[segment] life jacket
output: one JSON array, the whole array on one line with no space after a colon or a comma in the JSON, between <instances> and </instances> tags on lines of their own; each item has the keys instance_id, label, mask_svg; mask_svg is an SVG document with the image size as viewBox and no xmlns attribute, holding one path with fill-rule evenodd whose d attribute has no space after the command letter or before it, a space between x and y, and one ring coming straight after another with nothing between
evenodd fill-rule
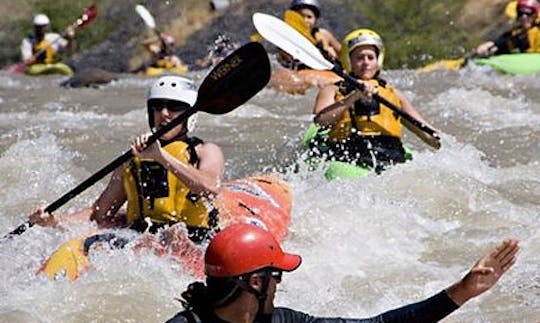
<instances>
[{"instance_id":1,"label":"life jacket","mask_svg":"<svg viewBox=\"0 0 540 323\"><path fill-rule=\"evenodd\" d=\"M355 133L360 136L376 136L380 135L401 138L402 134L402 129L399 116L395 114L392 110L384 105L373 100L365 102L358 100L354 106L349 107L337 124L332 125L328 134L330 141L342 141L348 139ZM378 94L396 106L401 108L401 103L393 88L380 79L374 79L366 81L378 87ZM335 100L339 100L355 89L350 87L343 82L338 83L339 91L336 93Z\"/></svg>"},{"instance_id":2,"label":"life jacket","mask_svg":"<svg viewBox=\"0 0 540 323\"><path fill-rule=\"evenodd\" d=\"M518 52L525 53L540 53L540 27L538 24L525 31L521 27L515 28L501 35L498 39L494 41L497 49L496 55L514 53Z\"/></svg>"},{"instance_id":3,"label":"life jacket","mask_svg":"<svg viewBox=\"0 0 540 323\"><path fill-rule=\"evenodd\" d=\"M159 68L170 69L174 67L176 66L171 61L171 60L166 57L158 59L154 65Z\"/></svg>"},{"instance_id":4,"label":"life jacket","mask_svg":"<svg viewBox=\"0 0 540 323\"><path fill-rule=\"evenodd\" d=\"M33 39L32 46L32 52L35 56L38 52L43 51L43 53L39 55L36 56L37 63L40 63L51 64L55 62L56 51L48 40L44 39L40 41Z\"/></svg>"},{"instance_id":5,"label":"life jacket","mask_svg":"<svg viewBox=\"0 0 540 323\"><path fill-rule=\"evenodd\" d=\"M322 35L318 26L311 29L311 34L317 42L315 45L326 59L333 61L333 60L328 54L326 49L330 46L328 42ZM312 69L300 61L300 60L292 58L288 53L287 56L290 60L283 59L283 56L278 56L278 60L281 65L286 68L294 70L299 70Z\"/></svg>"},{"instance_id":6,"label":"life jacket","mask_svg":"<svg viewBox=\"0 0 540 323\"><path fill-rule=\"evenodd\" d=\"M189 187L163 166L155 161L136 157L125 169L123 175L123 183L128 202L127 213L127 223L132 224L136 221L143 220L148 217L153 223L164 224L183 222L190 228L210 229L215 226L215 213L212 206L202 198L191 193ZM194 147L203 142L199 139L194 137L181 141L173 141L162 148L181 162L197 165L198 161Z\"/></svg>"}]
</instances>

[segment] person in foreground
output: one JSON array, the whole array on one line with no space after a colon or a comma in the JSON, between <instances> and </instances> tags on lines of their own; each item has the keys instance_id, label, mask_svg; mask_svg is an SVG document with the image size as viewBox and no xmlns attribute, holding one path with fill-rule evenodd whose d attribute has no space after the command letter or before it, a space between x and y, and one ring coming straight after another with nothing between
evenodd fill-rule
<instances>
[{"instance_id":1,"label":"person in foreground","mask_svg":"<svg viewBox=\"0 0 540 323\"><path fill-rule=\"evenodd\" d=\"M372 94L376 93L420 122L432 128L412 105L402 92L393 87L380 77L381 70L383 66L385 50L381 37L374 31L367 29L359 29L350 33L343 39L340 59L344 69L359 82L365 85L365 91L360 91L344 82L329 85L321 89L317 96L314 108L315 122L320 128L319 135L312 140L311 152L320 155L315 157L331 160L336 160L374 169L378 171L383 170L390 164L406 162L406 153L401 141L402 133L402 119L388 107L372 99ZM429 143L429 136L404 123L411 130L422 139ZM323 136L323 131L328 134Z\"/></svg>"},{"instance_id":2,"label":"person in foreground","mask_svg":"<svg viewBox=\"0 0 540 323\"><path fill-rule=\"evenodd\" d=\"M185 309L166 322L169 323L204 322L270 322L274 323L315 322L435 322L447 316L466 302L490 289L515 262L519 248L517 240L509 239L500 243L490 252L478 260L464 277L446 289L422 301L408 305L365 319L322 318L288 308L274 306L276 287L282 280L282 273L293 271L299 267L302 260L300 256L283 252L279 244L269 232L255 225L242 223L230 226L217 233L210 243L206 251L204 260L205 264L206 284L199 282L191 283L182 295L182 303Z\"/></svg>"},{"instance_id":3,"label":"person in foreground","mask_svg":"<svg viewBox=\"0 0 540 323\"><path fill-rule=\"evenodd\" d=\"M32 75L32 65L34 70L39 69L40 65L51 64L58 63L59 59L59 52L67 52L71 54L75 51L76 45L75 38L75 30L71 25L66 29L64 35L60 35L56 33L46 32L50 24L50 19L44 14L38 14L33 17L34 34L28 37L23 39L20 49L23 62L27 67L27 69ZM66 74L72 70L65 64Z\"/></svg>"},{"instance_id":4,"label":"person in foreground","mask_svg":"<svg viewBox=\"0 0 540 323\"><path fill-rule=\"evenodd\" d=\"M321 7L318 0L293 0L288 8L294 11L301 15L304 20L311 35L316 42L315 44L324 56L332 61L336 61L338 58L338 54L341 48L341 44L329 30L319 27L317 24L321 14ZM306 69L307 67L296 60L286 53L280 50L277 57L278 60L284 67L292 69Z\"/></svg>"},{"instance_id":5,"label":"person in foreground","mask_svg":"<svg viewBox=\"0 0 540 323\"><path fill-rule=\"evenodd\" d=\"M224 170L224 158L221 150L216 144L205 142L195 137L189 137L190 119L173 128L148 148L146 144L150 134L144 134L135 139L131 147L135 157L129 162L114 171L106 188L93 205L74 214L54 216L43 212L41 208L30 215L30 223L46 226L56 226L62 223L75 220L95 220L100 228L128 227L137 231L155 233L159 228L185 222L191 241L200 242L210 237L217 223L217 211L206 201L217 195ZM177 76L165 76L158 79L151 88L147 97L147 108L150 127L156 130L164 126L195 104L197 97L195 86L191 80ZM118 211L127 200L127 212Z\"/></svg>"},{"instance_id":6,"label":"person in foreground","mask_svg":"<svg viewBox=\"0 0 540 323\"><path fill-rule=\"evenodd\" d=\"M506 54L518 52L529 53L540 53L540 27L538 21L538 12L540 8L540 3L536 0L518 0L516 10L516 21L515 25L511 30L506 32L494 40L486 42L477 47L475 52L477 56L486 56Z\"/></svg>"}]
</instances>

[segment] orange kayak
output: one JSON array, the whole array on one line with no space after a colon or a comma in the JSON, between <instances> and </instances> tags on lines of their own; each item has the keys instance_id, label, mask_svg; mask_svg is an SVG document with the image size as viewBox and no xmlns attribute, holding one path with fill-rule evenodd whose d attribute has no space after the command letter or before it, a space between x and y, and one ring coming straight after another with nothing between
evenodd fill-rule
<instances>
[{"instance_id":1,"label":"orange kayak","mask_svg":"<svg viewBox=\"0 0 540 323\"><path fill-rule=\"evenodd\" d=\"M164 245L162 240L158 241L154 235L144 234L132 243L110 231L94 231L72 239L59 246L43 264L36 274L45 274L50 280L64 280L75 281L91 267L91 258L88 254L102 250L108 250L122 247L129 242L135 251L151 249L156 255L172 257L175 262L179 263L184 270L198 277L204 277L203 259L204 249L190 240L184 227L175 228L167 232L167 237L172 243ZM276 176L272 175L259 175L224 183L219 195L213 202L220 212L219 218L220 226L224 227L232 223L243 222L253 223L264 227L280 241L284 239L288 231L291 216L292 204L292 193L288 184Z\"/></svg>"}]
</instances>

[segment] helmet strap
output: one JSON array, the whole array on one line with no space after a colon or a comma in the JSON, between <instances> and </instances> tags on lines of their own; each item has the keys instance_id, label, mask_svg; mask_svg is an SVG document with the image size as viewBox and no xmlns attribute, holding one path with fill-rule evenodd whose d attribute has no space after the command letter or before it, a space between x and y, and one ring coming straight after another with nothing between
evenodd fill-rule
<instances>
[{"instance_id":1,"label":"helmet strap","mask_svg":"<svg viewBox=\"0 0 540 323\"><path fill-rule=\"evenodd\" d=\"M267 295L270 279L270 273L269 269L264 269L264 270L253 273L248 274L243 276L236 280L237 285L246 291L255 295L258 301L258 306L257 317L261 317L264 313L264 306L268 295ZM262 271L263 275L260 275L262 282L261 289L259 290L255 289L249 284L249 280L252 275L257 273L261 273Z\"/></svg>"}]
</instances>

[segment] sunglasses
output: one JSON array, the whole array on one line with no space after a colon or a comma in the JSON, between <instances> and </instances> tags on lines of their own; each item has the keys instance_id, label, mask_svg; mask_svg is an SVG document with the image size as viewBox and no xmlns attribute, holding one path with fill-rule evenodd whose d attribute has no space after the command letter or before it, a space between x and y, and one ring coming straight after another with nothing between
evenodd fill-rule
<instances>
[{"instance_id":1,"label":"sunglasses","mask_svg":"<svg viewBox=\"0 0 540 323\"><path fill-rule=\"evenodd\" d=\"M270 271L269 273L270 277L274 278L276 281L280 282L282 280L283 272L284 271Z\"/></svg>"},{"instance_id":2,"label":"sunglasses","mask_svg":"<svg viewBox=\"0 0 540 323\"><path fill-rule=\"evenodd\" d=\"M175 112L180 112L184 111L190 107L190 105L186 103L176 101L162 100L150 100L148 103L148 107L154 111L159 112L166 108L168 111Z\"/></svg>"},{"instance_id":3,"label":"sunglasses","mask_svg":"<svg viewBox=\"0 0 540 323\"><path fill-rule=\"evenodd\" d=\"M524 15L528 17L530 17L534 15L535 13L535 11L528 8L518 8L517 11L517 16L520 17Z\"/></svg>"}]
</instances>

